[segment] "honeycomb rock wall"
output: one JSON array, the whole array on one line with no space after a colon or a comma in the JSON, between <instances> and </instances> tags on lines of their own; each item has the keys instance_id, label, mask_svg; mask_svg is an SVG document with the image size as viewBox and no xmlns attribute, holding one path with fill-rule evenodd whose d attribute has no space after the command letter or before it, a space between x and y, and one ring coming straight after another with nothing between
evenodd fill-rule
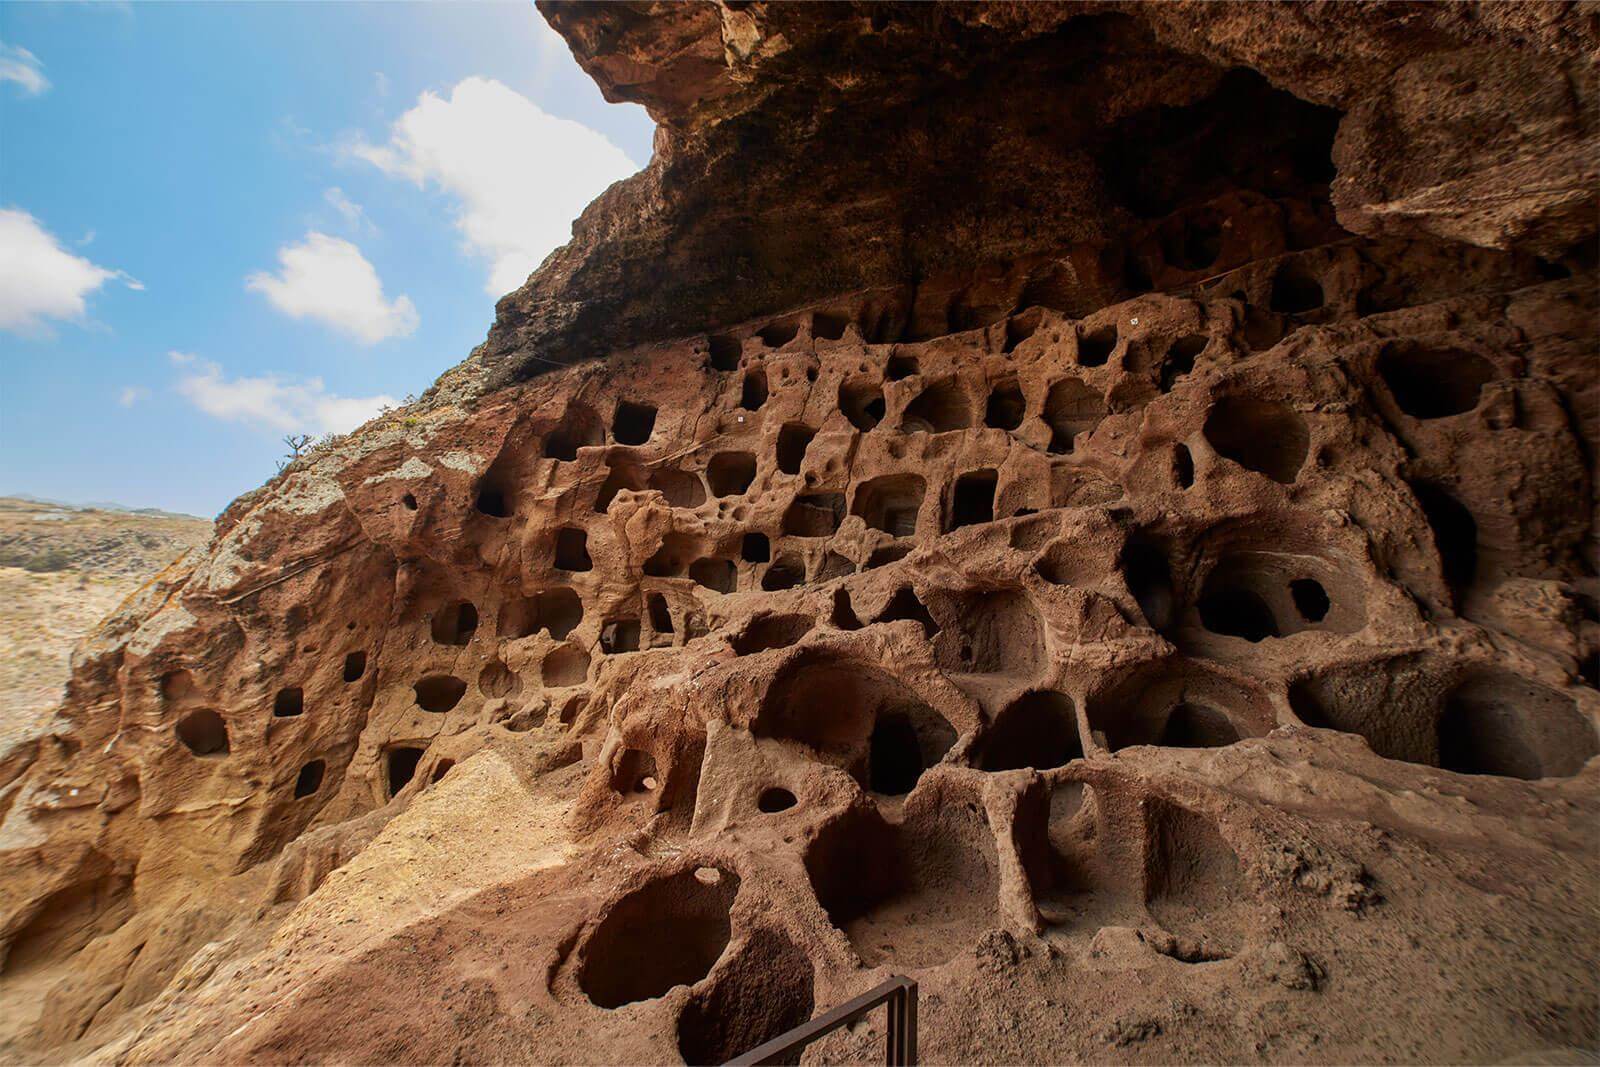
<instances>
[{"instance_id":1,"label":"honeycomb rock wall","mask_svg":"<svg viewBox=\"0 0 1600 1067\"><path fill-rule=\"evenodd\" d=\"M1599 732L1593 470L1600 433L1592 233L1568 233L1563 209L1514 197L1492 240L1460 211L1350 213L1351 189L1406 184L1418 160L1354 135L1341 93L1393 102L1383 144L1411 144L1412 73L1442 65L1441 9L1378 8L1433 27L1330 60L1309 28L1333 10L1255 5L1200 19L1191 8L959 7L810 10L759 5L561 7L551 18L610 91L625 71L665 120L651 182L801 91L789 64L751 72L749 57L862 28L1065 97L1040 114L1100 115L1057 143L1063 168L1090 142L1096 171L1019 166L1016 212L1061 209L996 254L1005 215L948 235L927 273L863 287L826 197L812 201L832 290L735 322L718 299L682 305L680 288L716 284L722 261L660 290L637 287L657 251L612 189L527 290L502 302L496 336L524 302L570 299L573 256L603 263L623 302L617 331L697 313L703 321L529 377L492 341L420 406L386 415L230 507L207 554L164 574L82 647L57 731L0 762L2 1048L10 1059L721 1062L898 972L922 983L922 1051L930 1061L1515 1059L1594 1046ZM1504 55L1586 85L1567 45L1590 24L1512 5L1479 10L1472 63ZM1083 96L1085 70L1149 71L1188 18L1205 27L1180 68L1205 75L1180 107ZM1485 160L1481 99L1455 125L1456 182L1528 191ZM1536 78L1493 90L1507 121L1560 140ZM1247 24L1286 45L1254 71L1221 69L1216 42ZM885 129L919 73L854 56L833 72L884 85ZM831 1036L815 1053L827 1061L878 1056L881 1021ZM757 301L796 290L788 259L744 261ZM972 168L931 143L924 162L946 191ZM1038 44L1036 20L1093 45L1088 58ZM945 101L959 126L993 120L959 93ZM1316 68L1301 97L1268 84ZM765 167L759 141L724 166Z\"/></svg>"}]
</instances>

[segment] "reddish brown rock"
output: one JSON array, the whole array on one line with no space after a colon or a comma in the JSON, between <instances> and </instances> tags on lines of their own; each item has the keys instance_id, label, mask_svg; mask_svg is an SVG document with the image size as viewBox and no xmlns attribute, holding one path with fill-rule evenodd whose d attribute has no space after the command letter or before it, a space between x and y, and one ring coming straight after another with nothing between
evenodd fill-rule
<instances>
[{"instance_id":1,"label":"reddish brown rock","mask_svg":"<svg viewBox=\"0 0 1600 1067\"><path fill-rule=\"evenodd\" d=\"M427 398L321 450L227 511L205 556L166 575L86 643L55 735L2 765L4 1053L13 1060L719 1062L900 971L920 981L922 1054L936 1061L1515 1060L1594 1047L1600 640L1592 519L1596 416L1591 9L1550 6L627 5L559 6L550 17L608 94L644 101L663 125L651 169L605 194L527 287L503 300L490 341ZM833 1035L814 1053L826 1062L879 1056L882 1022Z\"/></svg>"}]
</instances>

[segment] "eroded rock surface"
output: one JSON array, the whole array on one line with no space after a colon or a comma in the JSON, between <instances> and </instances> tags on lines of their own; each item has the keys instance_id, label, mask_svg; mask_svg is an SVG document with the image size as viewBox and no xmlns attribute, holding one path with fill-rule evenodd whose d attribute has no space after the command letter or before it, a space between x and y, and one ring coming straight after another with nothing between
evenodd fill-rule
<instances>
[{"instance_id":1,"label":"eroded rock surface","mask_svg":"<svg viewBox=\"0 0 1600 1067\"><path fill-rule=\"evenodd\" d=\"M208 553L144 591L81 649L60 732L4 763L0 998L9 1057L169 1061L720 1062L897 972L922 983L921 1048L928 1061L1517 1060L1595 1046L1600 714L1592 485L1599 426L1592 193L1592 115L1592 12L1552 6L646 5L559 6L549 15L608 93L646 101L663 125L651 170L607 192L529 286L503 301L491 341L418 407L385 416L230 508ZM817 1045L817 1063L879 1056L881 1020Z\"/></svg>"}]
</instances>

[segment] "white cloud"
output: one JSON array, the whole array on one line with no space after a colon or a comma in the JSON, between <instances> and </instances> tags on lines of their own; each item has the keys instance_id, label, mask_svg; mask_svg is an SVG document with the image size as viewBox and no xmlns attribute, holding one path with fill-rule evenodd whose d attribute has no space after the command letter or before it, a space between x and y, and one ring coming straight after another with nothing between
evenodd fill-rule
<instances>
[{"instance_id":1,"label":"white cloud","mask_svg":"<svg viewBox=\"0 0 1600 1067\"><path fill-rule=\"evenodd\" d=\"M490 261L487 291L497 296L520 286L549 253L569 241L571 223L586 205L611 184L634 173L639 168L608 138L581 123L549 115L528 99L497 81L471 76L456 85L447 100L429 91L394 124L388 145L355 144L349 151L388 173L423 185L432 182L460 202L457 223L467 250Z\"/></svg>"},{"instance_id":2,"label":"white cloud","mask_svg":"<svg viewBox=\"0 0 1600 1067\"><path fill-rule=\"evenodd\" d=\"M147 387L134 385L123 387L118 396L118 404L125 408L130 408L150 396L150 391Z\"/></svg>"},{"instance_id":3,"label":"white cloud","mask_svg":"<svg viewBox=\"0 0 1600 1067\"><path fill-rule=\"evenodd\" d=\"M9 82L16 83L24 96L37 96L49 89L51 84L42 71L42 63L27 49L17 46L9 46L0 40L0 83Z\"/></svg>"},{"instance_id":4,"label":"white cloud","mask_svg":"<svg viewBox=\"0 0 1600 1067\"><path fill-rule=\"evenodd\" d=\"M292 317L314 319L367 345L413 333L420 319L410 299L403 295L387 302L377 271L353 243L311 230L301 242L279 248L280 275L258 272L246 279L247 288L260 292L279 310Z\"/></svg>"},{"instance_id":5,"label":"white cloud","mask_svg":"<svg viewBox=\"0 0 1600 1067\"><path fill-rule=\"evenodd\" d=\"M354 202L338 187L330 187L324 191L324 200L341 218L347 226L354 230L361 231L376 232L376 226L370 221L361 205Z\"/></svg>"},{"instance_id":6,"label":"white cloud","mask_svg":"<svg viewBox=\"0 0 1600 1067\"><path fill-rule=\"evenodd\" d=\"M46 319L69 320L83 319L86 311L86 297L114 278L139 291L144 286L119 271L104 268L71 253L31 215L18 209L0 209L0 247L6 251L0 258L0 329L23 333L42 332Z\"/></svg>"},{"instance_id":7,"label":"white cloud","mask_svg":"<svg viewBox=\"0 0 1600 1067\"><path fill-rule=\"evenodd\" d=\"M386 393L365 397L344 397L327 391L321 378L313 377L302 381L286 380L274 375L228 378L218 364L176 350L168 354L171 361L181 372L175 389L199 410L216 418L253 425L279 432L322 434L348 432L375 415L384 407L397 406L397 401Z\"/></svg>"}]
</instances>

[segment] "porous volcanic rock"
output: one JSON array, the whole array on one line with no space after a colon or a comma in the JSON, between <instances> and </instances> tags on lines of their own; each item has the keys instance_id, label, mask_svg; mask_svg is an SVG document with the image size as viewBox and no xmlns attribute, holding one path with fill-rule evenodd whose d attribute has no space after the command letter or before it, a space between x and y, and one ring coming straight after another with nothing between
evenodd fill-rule
<instances>
[{"instance_id":1,"label":"porous volcanic rock","mask_svg":"<svg viewBox=\"0 0 1600 1067\"><path fill-rule=\"evenodd\" d=\"M1600 431L1594 240L1594 8L1585 5L799 4L552 4L545 14L610 97L644 102L661 125L651 167L603 195L526 287L502 300L488 341L423 399L304 459L224 513L209 551L164 574L82 646L58 730L0 762L0 1015L7 1058L163 1062L720 1062L900 972L921 984L920 1049L928 1062L1527 1061L1596 1047L1600 765L1593 476ZM882 1017L815 1045L807 1063L878 1058Z\"/></svg>"}]
</instances>

